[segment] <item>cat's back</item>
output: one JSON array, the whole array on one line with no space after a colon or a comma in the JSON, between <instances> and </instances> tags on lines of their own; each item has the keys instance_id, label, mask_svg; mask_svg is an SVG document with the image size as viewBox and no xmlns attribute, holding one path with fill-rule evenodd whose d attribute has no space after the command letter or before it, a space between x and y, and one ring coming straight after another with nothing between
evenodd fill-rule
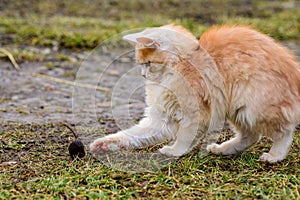
<instances>
[{"instance_id":1,"label":"cat's back","mask_svg":"<svg viewBox=\"0 0 300 200\"><path fill-rule=\"evenodd\" d=\"M246 26L222 25L224 26L213 26L203 33L200 39L200 43L205 49L211 53L213 53L216 51L221 51L225 49L223 48L231 48L235 47L235 48L239 47L243 49L248 49L252 47L254 45L250 45L249 42L253 42L256 43L259 41L264 43L268 43L273 42L272 39L263 34L262 34L251 28Z\"/></svg>"},{"instance_id":2,"label":"cat's back","mask_svg":"<svg viewBox=\"0 0 300 200\"><path fill-rule=\"evenodd\" d=\"M246 26L222 25L224 26L215 26L207 30L201 37L199 42L202 47L208 51L208 52L215 61L220 70L224 72L236 72L239 76L242 74L250 74L256 71L270 71L282 74L295 74L295 79L300 79L300 69L295 57L284 47L276 42L270 37Z\"/></svg>"},{"instance_id":3,"label":"cat's back","mask_svg":"<svg viewBox=\"0 0 300 200\"><path fill-rule=\"evenodd\" d=\"M228 100L233 117L237 109L243 104L253 116L261 116L261 119L264 119L268 113L273 117L270 113L281 113L285 109L293 110L297 115L298 120L300 116L300 67L295 58L286 48L277 43L270 37L257 31L247 27L235 26L223 26L219 27L213 27L203 34L200 40L200 45L206 49L215 62L221 75L224 79ZM247 113L241 116L249 116ZM257 113L254 112L256 109Z\"/></svg>"},{"instance_id":4,"label":"cat's back","mask_svg":"<svg viewBox=\"0 0 300 200\"><path fill-rule=\"evenodd\" d=\"M283 60L291 60L295 61L295 59L291 53L288 50L277 43L270 37L246 26L222 25L224 26L214 26L210 28L201 36L200 41L201 46L209 52L211 56L218 60L220 59L229 58L233 59L237 55L250 58L251 56L253 57L264 58L270 60L274 60L278 61Z\"/></svg>"}]
</instances>

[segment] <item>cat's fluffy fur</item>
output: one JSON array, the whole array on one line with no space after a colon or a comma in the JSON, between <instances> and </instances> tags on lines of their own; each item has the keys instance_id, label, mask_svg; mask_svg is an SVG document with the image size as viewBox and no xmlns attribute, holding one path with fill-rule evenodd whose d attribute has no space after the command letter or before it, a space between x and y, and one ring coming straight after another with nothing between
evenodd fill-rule
<instances>
[{"instance_id":1,"label":"cat's fluffy fur","mask_svg":"<svg viewBox=\"0 0 300 200\"><path fill-rule=\"evenodd\" d=\"M274 142L269 152L262 154L261 159L272 163L282 160L286 157L292 142L294 128L298 124L300 117L300 68L295 58L288 50L276 43L273 39L250 28L241 26L228 26L212 27L202 35L199 42L190 32L179 26L167 25L157 28L150 28L138 33L128 35L123 38L136 44L136 62L142 65L142 73L146 78L146 102L145 117L137 125L125 130L95 140L90 146L91 152L98 153L117 150L121 148L129 149L143 147L167 141L173 141L172 145L163 147L159 152L172 156L180 156L187 153L202 140L208 140L223 127L225 118L234 128L236 136L230 140L220 144L212 143L207 146L207 151L217 154L229 155L243 151L259 140L262 135L269 136Z\"/></svg>"}]
</instances>

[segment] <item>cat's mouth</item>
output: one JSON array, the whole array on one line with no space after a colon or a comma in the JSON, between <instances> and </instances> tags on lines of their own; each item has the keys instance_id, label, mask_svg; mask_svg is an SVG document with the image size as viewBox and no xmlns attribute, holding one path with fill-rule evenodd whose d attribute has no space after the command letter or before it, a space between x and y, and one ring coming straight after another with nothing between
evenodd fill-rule
<instances>
[{"instance_id":1,"label":"cat's mouth","mask_svg":"<svg viewBox=\"0 0 300 200\"><path fill-rule=\"evenodd\" d=\"M149 70L151 63L150 61L140 64L142 65L141 75L145 78L147 78L147 76L149 72Z\"/></svg>"},{"instance_id":2,"label":"cat's mouth","mask_svg":"<svg viewBox=\"0 0 300 200\"><path fill-rule=\"evenodd\" d=\"M143 65L146 67L150 67L151 62L149 61L145 62L140 64Z\"/></svg>"}]
</instances>

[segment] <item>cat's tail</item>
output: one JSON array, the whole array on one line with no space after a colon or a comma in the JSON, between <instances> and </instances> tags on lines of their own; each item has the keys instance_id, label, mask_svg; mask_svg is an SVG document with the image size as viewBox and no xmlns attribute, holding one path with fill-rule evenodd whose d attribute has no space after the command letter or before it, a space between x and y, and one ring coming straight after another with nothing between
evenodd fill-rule
<instances>
[{"instance_id":1,"label":"cat's tail","mask_svg":"<svg viewBox=\"0 0 300 200\"><path fill-rule=\"evenodd\" d=\"M190 59L191 64L195 67L200 74L204 81L209 91L210 96L211 100L210 105L211 111L211 115L209 127L206 133L206 142L209 144L217 140L220 132L224 126L226 115L227 104L227 100L224 81L218 70L217 65L207 51L199 46L197 53L193 54L191 61Z\"/></svg>"}]
</instances>

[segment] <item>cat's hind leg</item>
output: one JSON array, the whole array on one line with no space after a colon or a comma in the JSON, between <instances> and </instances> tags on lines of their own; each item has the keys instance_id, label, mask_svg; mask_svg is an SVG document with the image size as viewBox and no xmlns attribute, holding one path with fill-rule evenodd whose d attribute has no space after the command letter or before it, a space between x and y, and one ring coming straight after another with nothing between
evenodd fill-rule
<instances>
[{"instance_id":1,"label":"cat's hind leg","mask_svg":"<svg viewBox=\"0 0 300 200\"><path fill-rule=\"evenodd\" d=\"M292 130L288 129L290 130L285 130L285 131L278 134L272 134L271 137L273 141L273 144L269 152L267 153L263 153L261 157L260 156L260 160L269 162L270 163L274 163L282 160L285 159L285 158L288 153L293 140L293 128Z\"/></svg>"},{"instance_id":2,"label":"cat's hind leg","mask_svg":"<svg viewBox=\"0 0 300 200\"><path fill-rule=\"evenodd\" d=\"M236 132L236 133L235 137L227 141L220 144L213 143L207 146L207 151L216 154L229 155L238 153L243 151L248 148L260 139L260 134L254 133L246 129L239 132Z\"/></svg>"}]
</instances>

